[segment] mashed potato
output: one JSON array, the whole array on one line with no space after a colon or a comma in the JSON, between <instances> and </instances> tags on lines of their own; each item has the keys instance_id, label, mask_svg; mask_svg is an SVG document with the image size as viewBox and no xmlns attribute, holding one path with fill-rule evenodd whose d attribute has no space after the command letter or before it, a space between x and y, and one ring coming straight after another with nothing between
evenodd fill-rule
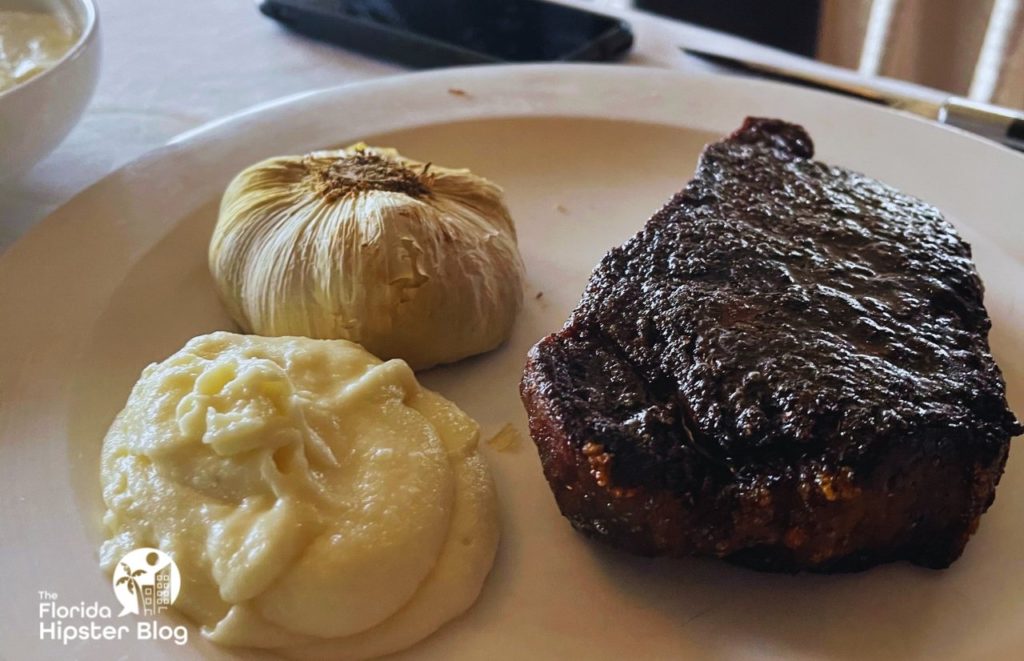
<instances>
[{"instance_id":1,"label":"mashed potato","mask_svg":"<svg viewBox=\"0 0 1024 661\"><path fill-rule=\"evenodd\" d=\"M292 657L363 658L397 651L426 636L473 604L493 561L498 535L495 499L489 473L477 450L478 426L449 401L420 387L408 365L398 360L382 362L354 343L289 337L272 338L218 333L196 338L164 362L147 367L105 439L100 466L109 538L101 548L101 563L109 572L126 552L149 545L171 554L184 581L175 607L203 625L204 636L226 645L272 648Z\"/></svg>"}]
</instances>

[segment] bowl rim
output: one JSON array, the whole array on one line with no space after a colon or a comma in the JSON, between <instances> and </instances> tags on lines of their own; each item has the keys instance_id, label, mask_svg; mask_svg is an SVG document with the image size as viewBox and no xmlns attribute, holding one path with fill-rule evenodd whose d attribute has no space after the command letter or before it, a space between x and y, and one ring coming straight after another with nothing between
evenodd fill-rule
<instances>
[{"instance_id":1,"label":"bowl rim","mask_svg":"<svg viewBox=\"0 0 1024 661\"><path fill-rule=\"evenodd\" d=\"M73 0L84 9L84 18L83 25L78 38L72 47L60 58L54 64L38 74L7 89L0 92L0 102L6 97L48 76L68 61L78 56L85 48L94 35L98 18L98 12L94 0Z\"/></svg>"}]
</instances>

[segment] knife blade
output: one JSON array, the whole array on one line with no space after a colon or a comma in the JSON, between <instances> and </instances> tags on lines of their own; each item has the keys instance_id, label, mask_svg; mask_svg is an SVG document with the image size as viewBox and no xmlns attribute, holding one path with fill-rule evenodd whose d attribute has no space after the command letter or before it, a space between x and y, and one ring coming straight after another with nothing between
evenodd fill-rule
<instances>
[{"instance_id":1,"label":"knife blade","mask_svg":"<svg viewBox=\"0 0 1024 661\"><path fill-rule=\"evenodd\" d=\"M731 70L810 88L827 91L913 113L931 120L968 131L1017 150L1024 151L1024 114L1007 108L972 101L961 97L951 96L938 103L912 97L894 94L856 82L806 72L775 65L732 57L727 55L680 47L685 54Z\"/></svg>"}]
</instances>

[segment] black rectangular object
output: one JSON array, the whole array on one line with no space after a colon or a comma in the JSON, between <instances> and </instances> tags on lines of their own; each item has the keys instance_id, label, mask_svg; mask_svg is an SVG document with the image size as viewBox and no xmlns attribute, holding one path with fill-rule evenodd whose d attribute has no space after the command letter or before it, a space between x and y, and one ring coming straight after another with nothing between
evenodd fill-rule
<instances>
[{"instance_id":1,"label":"black rectangular object","mask_svg":"<svg viewBox=\"0 0 1024 661\"><path fill-rule=\"evenodd\" d=\"M369 54L419 68L504 62L595 61L615 59L625 54L632 45L633 37L628 25L613 17L538 0L264 0L260 6L262 12L298 32Z\"/></svg>"}]
</instances>

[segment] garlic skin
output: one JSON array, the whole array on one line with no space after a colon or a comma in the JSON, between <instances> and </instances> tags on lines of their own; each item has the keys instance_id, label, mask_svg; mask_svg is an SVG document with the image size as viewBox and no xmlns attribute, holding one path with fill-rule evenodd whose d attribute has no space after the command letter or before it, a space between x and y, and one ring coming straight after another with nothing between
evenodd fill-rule
<instances>
[{"instance_id":1,"label":"garlic skin","mask_svg":"<svg viewBox=\"0 0 1024 661\"><path fill-rule=\"evenodd\" d=\"M318 151L305 156L275 157L253 165L236 176L224 194L209 251L210 268L228 312L244 331L269 336L297 335L321 339L345 339L357 342L382 359L402 358L417 370L491 350L507 339L522 302L523 265L517 246L515 229L499 186L464 169L449 169L403 157L397 151L358 144L342 150Z\"/></svg>"}]
</instances>

